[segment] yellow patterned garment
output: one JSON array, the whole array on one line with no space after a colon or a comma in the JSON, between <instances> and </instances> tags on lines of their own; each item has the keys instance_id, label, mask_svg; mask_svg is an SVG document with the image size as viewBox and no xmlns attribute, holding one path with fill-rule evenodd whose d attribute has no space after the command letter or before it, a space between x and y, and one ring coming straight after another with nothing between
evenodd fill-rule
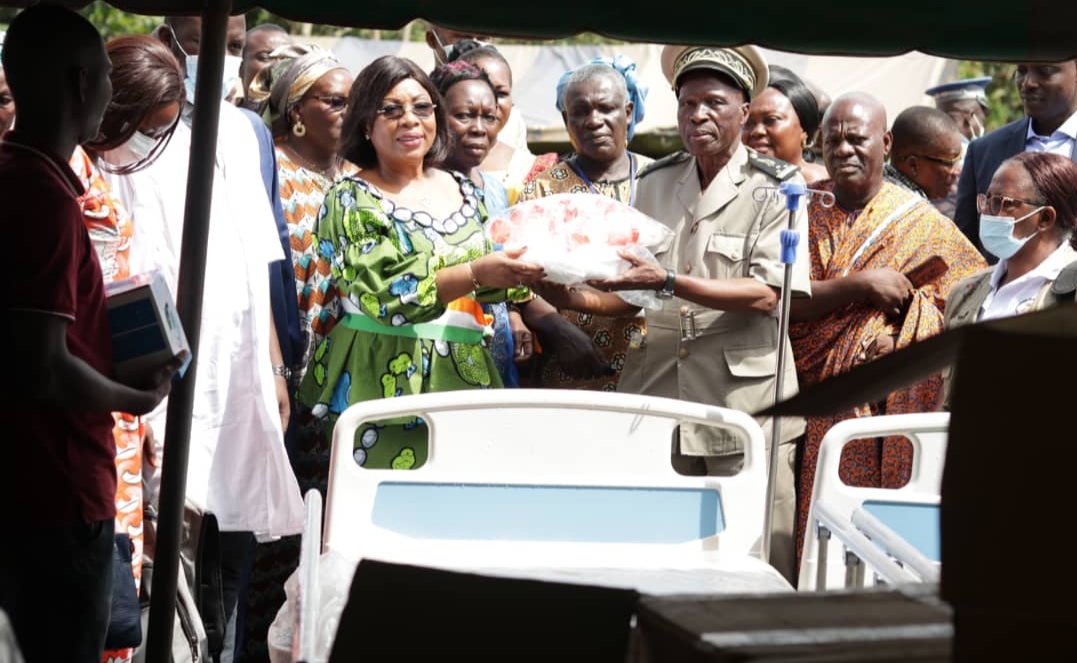
<instances>
[{"instance_id":1,"label":"yellow patterned garment","mask_svg":"<svg viewBox=\"0 0 1077 663\"><path fill-rule=\"evenodd\" d=\"M573 379L566 374L556 353L547 351L535 359L536 366L532 378L535 386L555 388L615 391L630 348L639 345L645 333L646 325L644 316L613 318L568 311L563 311L562 316L587 334L594 342L613 371L610 375L591 379ZM597 193L628 204L633 199L631 178L610 182L601 181L588 183L578 174L567 160L555 164L537 175L523 187L519 202L565 193ZM634 173L638 173L653 160L641 155L630 153L635 162Z\"/></svg>"},{"instance_id":2,"label":"yellow patterned garment","mask_svg":"<svg viewBox=\"0 0 1077 663\"><path fill-rule=\"evenodd\" d=\"M863 209L846 210L836 204L827 209L812 197L808 207L812 281L830 280L861 271L889 268L907 275L916 289L905 313L896 318L866 304L858 303L842 307L815 321L792 323L789 333L799 381L802 388L848 371L864 360L865 350L880 333L895 336L895 349L901 349L943 331L944 298L956 282L987 267L981 255L951 221L940 214L930 202L895 184L886 183ZM813 486L819 446L825 433L837 422L853 417L933 411L939 402L942 380L939 374L913 385L893 392L883 402L866 404L838 415L808 418L803 447L803 460L800 467L800 485ZM876 440L859 440L846 445L842 453L841 478L850 485L896 488L908 483L913 449L907 439L890 437ZM807 519L810 491L798 499L797 551L801 549ZM833 190L833 182L829 180L812 185L819 190Z\"/></svg>"}]
</instances>

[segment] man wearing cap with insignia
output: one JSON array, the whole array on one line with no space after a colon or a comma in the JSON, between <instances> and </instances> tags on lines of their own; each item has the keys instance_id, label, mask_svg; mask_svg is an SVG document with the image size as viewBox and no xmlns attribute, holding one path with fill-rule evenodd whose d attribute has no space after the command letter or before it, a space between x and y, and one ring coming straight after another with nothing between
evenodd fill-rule
<instances>
[{"instance_id":1,"label":"man wearing cap with insignia","mask_svg":"<svg viewBox=\"0 0 1077 663\"><path fill-rule=\"evenodd\" d=\"M991 263L996 262L996 257L985 251L979 237L979 217L976 205L977 194L985 193L998 166L1008 158L1024 151L1049 152L1077 160L1077 60L1072 59L1059 62L1017 62L1014 78L1027 117L1014 121L970 143L958 185L957 204L954 221Z\"/></svg>"},{"instance_id":2,"label":"man wearing cap with insignia","mask_svg":"<svg viewBox=\"0 0 1077 663\"><path fill-rule=\"evenodd\" d=\"M985 117L989 109L985 88L993 80L990 76L956 81L936 86L926 90L925 94L934 98L936 108L947 114L957 123L961 130L963 144L967 145L971 140L982 137L985 132Z\"/></svg>"},{"instance_id":3,"label":"man wearing cap with insignia","mask_svg":"<svg viewBox=\"0 0 1077 663\"><path fill-rule=\"evenodd\" d=\"M599 290L649 290L656 293L661 308L646 311L648 331L642 347L629 352L618 391L696 401L752 413L773 404L778 348L786 353L783 389L785 398L797 393L797 382L788 338L780 337L778 311L784 271L780 258L780 233L789 223L783 199L775 190L783 181L804 182L796 167L745 147L740 137L748 117L750 100L768 86L768 66L756 47L666 46L662 55L663 70L678 98L678 130L687 149L653 163L639 175L636 207L675 231L669 242L654 249L658 263L623 254L634 266L617 279L590 283ZM726 475L736 473L743 463L743 442L729 431L684 424L674 451L674 465L684 474ZM793 474L795 439L805 431L803 418L783 419L770 561L792 582L795 560L792 542L795 497ZM793 297L810 296L809 260L802 240L793 271ZM807 220L803 206L795 215L795 227L806 240ZM758 420L770 444L772 423L768 418ZM592 290L594 300L609 300ZM601 307L584 311L602 314ZM566 306L587 308L586 303Z\"/></svg>"}]
</instances>

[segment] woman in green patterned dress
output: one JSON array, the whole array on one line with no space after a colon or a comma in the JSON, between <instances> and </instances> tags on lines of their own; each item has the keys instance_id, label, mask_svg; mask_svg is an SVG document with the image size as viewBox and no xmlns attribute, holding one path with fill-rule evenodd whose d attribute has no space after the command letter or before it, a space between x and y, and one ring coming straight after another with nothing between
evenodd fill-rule
<instances>
[{"instance_id":1,"label":"woman in green patterned dress","mask_svg":"<svg viewBox=\"0 0 1077 663\"><path fill-rule=\"evenodd\" d=\"M425 73L409 60L386 55L374 61L355 78L344 123L343 156L363 168L359 176L339 180L327 193L316 229L317 259L330 276L341 298L342 319L318 346L299 391L301 431L298 474L304 491L313 486L325 490L332 429L340 413L355 402L427 392L502 386L485 341L493 331L478 302L525 300L529 295L527 287L545 276L541 267L518 260L519 252L493 252L481 229L485 211L480 194L465 176L436 168L449 153L450 139L438 92ZM412 469L424 464L427 454L426 428L416 418L366 425L355 434L355 461L368 468Z\"/></svg>"}]
</instances>

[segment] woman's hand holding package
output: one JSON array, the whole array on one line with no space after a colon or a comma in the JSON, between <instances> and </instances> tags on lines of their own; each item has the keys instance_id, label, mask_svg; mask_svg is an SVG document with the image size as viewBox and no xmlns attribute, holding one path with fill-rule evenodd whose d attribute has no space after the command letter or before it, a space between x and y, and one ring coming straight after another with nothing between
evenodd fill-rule
<instances>
[{"instance_id":1,"label":"woman's hand holding package","mask_svg":"<svg viewBox=\"0 0 1077 663\"><path fill-rule=\"evenodd\" d=\"M543 267L532 263L524 262L518 259L526 250L526 246L517 249L493 252L475 260L470 265L472 276L474 283L486 288L508 288L533 285L545 277L545 272Z\"/></svg>"}]
</instances>

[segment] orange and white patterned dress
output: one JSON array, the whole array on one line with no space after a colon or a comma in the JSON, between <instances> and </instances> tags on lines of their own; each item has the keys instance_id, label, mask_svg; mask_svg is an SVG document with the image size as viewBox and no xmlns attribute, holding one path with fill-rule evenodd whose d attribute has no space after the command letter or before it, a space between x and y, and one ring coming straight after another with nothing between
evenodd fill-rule
<instances>
[{"instance_id":1,"label":"orange and white patterned dress","mask_svg":"<svg viewBox=\"0 0 1077 663\"><path fill-rule=\"evenodd\" d=\"M84 220L101 265L105 284L130 276L129 257L133 229L130 214L115 196L90 157L81 147L77 147L69 163L86 191L80 199ZM122 413L113 413L115 424L113 433L117 449L116 464L118 478L116 500L116 533L128 533L132 545L132 571L136 589L140 585L143 545L142 441L144 436L144 425L138 416ZM119 663L131 660L133 649L105 651L103 659L106 663Z\"/></svg>"},{"instance_id":2,"label":"orange and white patterned dress","mask_svg":"<svg viewBox=\"0 0 1077 663\"><path fill-rule=\"evenodd\" d=\"M276 150L278 165L279 187L284 215L289 229L291 253L295 277L300 328L304 346L303 357L293 378L293 385L299 384L318 344L329 333L339 316L339 304L325 261L321 262L323 269L319 272L316 248L313 244L312 235L326 193L333 183L321 173L311 170L292 160L286 151L278 146ZM337 177L354 176L360 169L350 162L344 162Z\"/></svg>"},{"instance_id":3,"label":"orange and white patterned dress","mask_svg":"<svg viewBox=\"0 0 1077 663\"><path fill-rule=\"evenodd\" d=\"M818 320L792 323L789 333L801 389L847 371L864 361L864 354L871 342L883 333L895 337L895 348L899 350L943 331L945 296L958 281L986 267L981 255L949 219L941 215L930 202L888 181L863 209L847 210L836 204L827 209L813 197L808 208L812 281L828 280L867 270L889 268L910 276L916 289L904 315L894 317L864 303L854 303L835 310ZM798 484L806 488L798 495L797 552L802 549L820 443L826 432L839 421L855 417L932 411L938 406L942 376L936 375L893 392L884 401L869 403L836 415L808 417ZM901 436L853 441L842 450L840 473L843 482L853 486L901 487L911 478L912 445ZM815 189L833 191L832 180L813 183Z\"/></svg>"}]
</instances>

